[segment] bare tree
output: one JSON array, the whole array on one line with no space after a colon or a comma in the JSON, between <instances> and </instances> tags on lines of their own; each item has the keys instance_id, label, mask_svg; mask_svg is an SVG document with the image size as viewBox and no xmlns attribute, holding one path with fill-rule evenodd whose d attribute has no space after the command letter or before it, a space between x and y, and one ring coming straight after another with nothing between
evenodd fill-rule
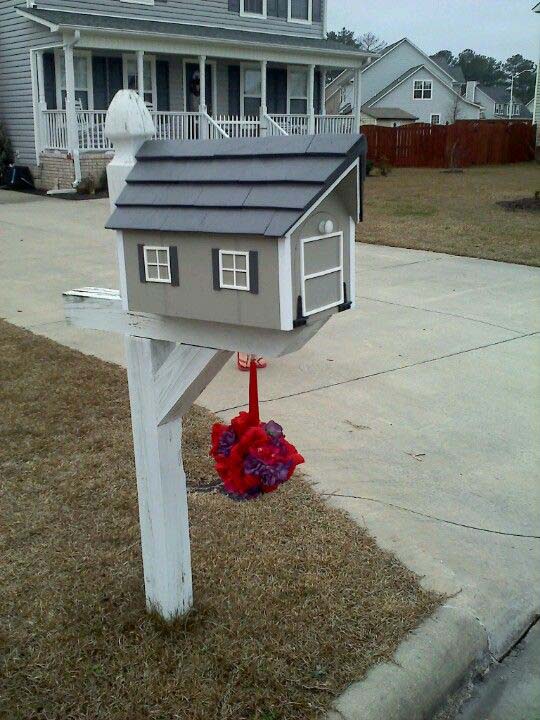
<instances>
[{"instance_id":1,"label":"bare tree","mask_svg":"<svg viewBox=\"0 0 540 720\"><path fill-rule=\"evenodd\" d=\"M370 52L374 52L377 53L381 51L386 47L386 43L373 33L367 32L357 38L357 44L360 49Z\"/></svg>"}]
</instances>

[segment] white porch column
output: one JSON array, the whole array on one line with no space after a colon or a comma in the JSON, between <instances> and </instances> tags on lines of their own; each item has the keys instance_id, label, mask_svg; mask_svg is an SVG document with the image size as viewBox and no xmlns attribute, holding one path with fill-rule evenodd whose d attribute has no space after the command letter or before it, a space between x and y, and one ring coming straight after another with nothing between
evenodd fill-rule
<instances>
[{"instance_id":1,"label":"white porch column","mask_svg":"<svg viewBox=\"0 0 540 720\"><path fill-rule=\"evenodd\" d=\"M144 51L137 51L136 55L137 73L137 85L138 93L144 101L144 94L145 90L144 85Z\"/></svg>"},{"instance_id":2,"label":"white porch column","mask_svg":"<svg viewBox=\"0 0 540 720\"><path fill-rule=\"evenodd\" d=\"M75 184L79 183L81 176L79 149L78 124L77 113L75 105L75 89L74 66L73 43L65 43L64 48L65 76L66 80L66 114L67 130L68 150L73 156L75 171Z\"/></svg>"},{"instance_id":3,"label":"white porch column","mask_svg":"<svg viewBox=\"0 0 540 720\"><path fill-rule=\"evenodd\" d=\"M353 131L357 133L359 132L361 121L361 68L355 68L354 85L354 126Z\"/></svg>"},{"instance_id":4,"label":"white porch column","mask_svg":"<svg viewBox=\"0 0 540 720\"><path fill-rule=\"evenodd\" d=\"M209 129L208 122L205 116L207 114L206 95L206 56L202 55L199 58L200 93L199 111L200 113L200 135L201 139L207 139L209 135Z\"/></svg>"},{"instance_id":5,"label":"white porch column","mask_svg":"<svg viewBox=\"0 0 540 720\"><path fill-rule=\"evenodd\" d=\"M261 80L261 96L260 119L261 136L267 136L267 122L266 118L268 110L267 103L267 60L262 60L260 64Z\"/></svg>"},{"instance_id":6,"label":"white porch column","mask_svg":"<svg viewBox=\"0 0 540 720\"><path fill-rule=\"evenodd\" d=\"M308 134L315 134L315 120L314 97L315 66L311 64L308 69L308 84L307 97L308 125Z\"/></svg>"}]
</instances>

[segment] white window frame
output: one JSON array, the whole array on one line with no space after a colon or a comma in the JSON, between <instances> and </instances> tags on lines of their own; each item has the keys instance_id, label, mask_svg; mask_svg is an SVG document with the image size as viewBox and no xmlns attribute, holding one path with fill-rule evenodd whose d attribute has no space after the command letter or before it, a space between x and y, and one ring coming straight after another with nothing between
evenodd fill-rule
<instances>
[{"instance_id":1,"label":"white window frame","mask_svg":"<svg viewBox=\"0 0 540 720\"><path fill-rule=\"evenodd\" d=\"M505 114L505 103L496 102L494 108L494 114L496 115L500 115L504 116Z\"/></svg>"},{"instance_id":2,"label":"white window frame","mask_svg":"<svg viewBox=\"0 0 540 720\"><path fill-rule=\"evenodd\" d=\"M309 110L308 106L309 90L309 71L307 67L300 65L289 65L287 68L287 109L289 115L300 115L304 116L308 114ZM306 77L306 96L292 96L291 93L292 84L291 79L291 75L296 72L303 72ZM306 113L291 113L291 100L306 100Z\"/></svg>"},{"instance_id":3,"label":"white window frame","mask_svg":"<svg viewBox=\"0 0 540 720\"><path fill-rule=\"evenodd\" d=\"M85 91L88 95L88 110L94 110L93 76L92 61L92 52L85 50L74 50L73 57L85 57L87 66L87 87L83 88L75 86L75 91ZM62 84L62 66L65 61L65 56L61 49L54 50L55 71L56 85L56 104L57 108L64 108L62 94L66 89Z\"/></svg>"},{"instance_id":4,"label":"white window frame","mask_svg":"<svg viewBox=\"0 0 540 720\"><path fill-rule=\"evenodd\" d=\"M245 0L240 0L240 16L245 17L250 17L267 19L267 0L262 0L262 13L256 13L250 12L245 10Z\"/></svg>"},{"instance_id":5,"label":"white window frame","mask_svg":"<svg viewBox=\"0 0 540 720\"><path fill-rule=\"evenodd\" d=\"M133 4L151 5L152 7L154 4L154 0L121 0L121 2Z\"/></svg>"},{"instance_id":6,"label":"white window frame","mask_svg":"<svg viewBox=\"0 0 540 720\"><path fill-rule=\"evenodd\" d=\"M511 112L511 116L518 116L520 113L520 103L515 103L515 101L512 105Z\"/></svg>"},{"instance_id":7,"label":"white window frame","mask_svg":"<svg viewBox=\"0 0 540 720\"><path fill-rule=\"evenodd\" d=\"M441 117L440 113L432 113L430 116L430 124L435 125L440 125L441 123ZM438 118L437 122L434 122L433 118Z\"/></svg>"},{"instance_id":8,"label":"white window frame","mask_svg":"<svg viewBox=\"0 0 540 720\"><path fill-rule=\"evenodd\" d=\"M159 283L172 284L171 266L170 259L170 248L167 246L145 246L143 248L144 260L145 276L146 282ZM160 267L167 267L168 271L168 279L158 278L149 278L148 268L150 265L158 268L158 277L160 274ZM167 255L167 263L160 263L159 258L158 251L166 251ZM156 251L156 262L149 262L148 257L148 251Z\"/></svg>"},{"instance_id":9,"label":"white window frame","mask_svg":"<svg viewBox=\"0 0 540 720\"><path fill-rule=\"evenodd\" d=\"M288 0L288 22L292 23L301 24L311 25L313 21L313 0L308 0L308 19L300 19L292 17L292 0Z\"/></svg>"},{"instance_id":10,"label":"white window frame","mask_svg":"<svg viewBox=\"0 0 540 720\"><path fill-rule=\"evenodd\" d=\"M344 290L343 286L344 280L344 236L342 231L340 231L301 239L300 247L301 261L302 310L303 316L306 317L338 306L344 303ZM312 242L333 238L339 237L340 265L329 269L305 275L305 245ZM338 273L340 274L340 284L341 292L340 297L337 301L321 307L308 311L306 308L306 281L323 276Z\"/></svg>"},{"instance_id":11,"label":"white window frame","mask_svg":"<svg viewBox=\"0 0 540 720\"><path fill-rule=\"evenodd\" d=\"M250 282L249 251L243 251L225 250L219 249L219 280L221 289L227 289L250 292ZM234 278L234 285L226 284L223 279L223 271L228 272L233 272ZM233 268L223 268L223 256L233 256ZM245 258L246 268L245 270L236 268L236 257L240 257L240 256ZM238 286L236 283L238 272L246 276L246 286Z\"/></svg>"},{"instance_id":12,"label":"white window frame","mask_svg":"<svg viewBox=\"0 0 540 720\"><path fill-rule=\"evenodd\" d=\"M151 74L151 89L145 87L144 90L145 94L151 93L152 97L152 108L157 111L157 83L156 56L144 53L143 63L150 62ZM138 70L137 65L137 57L132 53L123 53L122 58L122 67L123 89L128 89L128 62L135 62L136 70Z\"/></svg>"},{"instance_id":13,"label":"white window frame","mask_svg":"<svg viewBox=\"0 0 540 720\"><path fill-rule=\"evenodd\" d=\"M241 63L240 92L240 113L242 118L246 117L245 112L245 102L244 104L245 97L252 98L260 98L262 106L262 70L260 64L246 63ZM253 70L258 71L261 76L261 92L260 96L252 95L246 95L245 90L245 72L249 70Z\"/></svg>"},{"instance_id":14,"label":"white window frame","mask_svg":"<svg viewBox=\"0 0 540 720\"><path fill-rule=\"evenodd\" d=\"M413 100L418 100L433 99L433 81L427 79L415 78L413 81ZM417 92L416 83L422 83L421 93L422 93L420 98L415 97L415 92ZM429 85L429 96L426 95L426 85Z\"/></svg>"}]
</instances>

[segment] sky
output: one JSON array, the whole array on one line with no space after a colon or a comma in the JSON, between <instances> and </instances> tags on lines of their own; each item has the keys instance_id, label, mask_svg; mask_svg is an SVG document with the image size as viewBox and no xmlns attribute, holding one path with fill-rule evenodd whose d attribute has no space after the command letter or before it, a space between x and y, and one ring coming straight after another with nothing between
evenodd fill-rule
<instances>
[{"instance_id":1,"label":"sky","mask_svg":"<svg viewBox=\"0 0 540 720\"><path fill-rule=\"evenodd\" d=\"M345 26L359 35L371 31L389 44L405 36L410 39L424 51L431 54L441 49L449 49L456 54L463 49L470 48L477 52L503 60L517 52L537 63L540 51L540 14L530 12L538 0L328 0L329 5L328 24L330 30L337 30Z\"/></svg>"}]
</instances>

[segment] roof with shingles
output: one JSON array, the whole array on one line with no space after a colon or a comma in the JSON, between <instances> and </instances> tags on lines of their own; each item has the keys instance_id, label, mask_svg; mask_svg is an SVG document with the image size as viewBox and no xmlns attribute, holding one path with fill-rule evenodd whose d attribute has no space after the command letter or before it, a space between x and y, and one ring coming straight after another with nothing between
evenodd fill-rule
<instances>
[{"instance_id":1,"label":"roof with shingles","mask_svg":"<svg viewBox=\"0 0 540 720\"><path fill-rule=\"evenodd\" d=\"M218 26L195 25L138 18L130 18L101 14L92 14L79 12L38 8L20 7L20 11L36 20L63 27L84 28L95 30L113 30L143 33L151 35L163 35L202 39L232 41L243 43L271 46L283 46L300 49L330 51L346 55L377 56L377 54L359 50L331 40L273 33L258 32L225 28Z\"/></svg>"},{"instance_id":2,"label":"roof with shingles","mask_svg":"<svg viewBox=\"0 0 540 720\"><path fill-rule=\"evenodd\" d=\"M377 119L408 120L418 120L418 117L400 108L394 107L372 107L362 106L362 112Z\"/></svg>"},{"instance_id":3,"label":"roof with shingles","mask_svg":"<svg viewBox=\"0 0 540 720\"><path fill-rule=\"evenodd\" d=\"M295 225L336 180L366 152L365 138L360 135L327 135L208 140L174 141L167 140L146 142L137 154L137 162L127 179L127 183L116 203L116 208L106 226L111 229L259 235L281 238Z\"/></svg>"}]
</instances>

